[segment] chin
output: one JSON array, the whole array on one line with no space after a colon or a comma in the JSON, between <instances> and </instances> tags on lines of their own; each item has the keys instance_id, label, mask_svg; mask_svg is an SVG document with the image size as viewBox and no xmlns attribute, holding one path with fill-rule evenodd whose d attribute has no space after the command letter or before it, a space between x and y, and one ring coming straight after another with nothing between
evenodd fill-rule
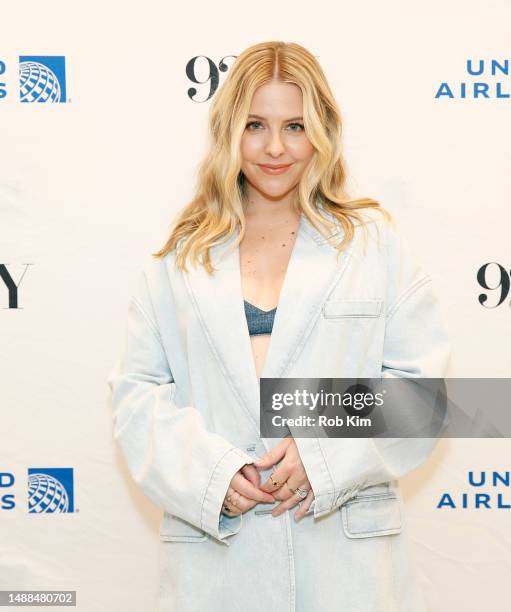
<instances>
[{"instance_id":1,"label":"chin","mask_svg":"<svg viewBox=\"0 0 511 612\"><path fill-rule=\"evenodd\" d=\"M275 198L284 197L292 188L293 190L293 185L285 186L286 187L271 188L264 185L258 185L257 188L262 194L268 197Z\"/></svg>"},{"instance_id":2,"label":"chin","mask_svg":"<svg viewBox=\"0 0 511 612\"><path fill-rule=\"evenodd\" d=\"M247 182L255 189L266 197L275 198L283 197L298 184L298 181L292 181L286 180L286 182L279 182L275 180L261 180L260 176L256 177L252 177L245 174Z\"/></svg>"}]
</instances>

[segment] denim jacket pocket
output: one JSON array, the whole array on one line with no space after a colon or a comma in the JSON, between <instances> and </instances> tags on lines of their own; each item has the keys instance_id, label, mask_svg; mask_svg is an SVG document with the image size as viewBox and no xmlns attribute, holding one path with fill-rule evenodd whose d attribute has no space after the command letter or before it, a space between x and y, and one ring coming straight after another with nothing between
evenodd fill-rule
<instances>
[{"instance_id":1,"label":"denim jacket pocket","mask_svg":"<svg viewBox=\"0 0 511 612\"><path fill-rule=\"evenodd\" d=\"M361 496L357 498L353 498L341 507L342 524L346 536L350 538L362 538L395 534L401 533L402 527L401 502L393 492Z\"/></svg>"},{"instance_id":2,"label":"denim jacket pocket","mask_svg":"<svg viewBox=\"0 0 511 612\"><path fill-rule=\"evenodd\" d=\"M332 299L326 301L323 307L323 314L324 318L359 317L379 317L382 311L383 299L363 299L359 300L337 299Z\"/></svg>"},{"instance_id":3,"label":"denim jacket pocket","mask_svg":"<svg viewBox=\"0 0 511 612\"><path fill-rule=\"evenodd\" d=\"M202 542L208 539L208 534L199 528L174 515L164 512L159 531L160 540L174 542L191 542L193 543Z\"/></svg>"}]
</instances>

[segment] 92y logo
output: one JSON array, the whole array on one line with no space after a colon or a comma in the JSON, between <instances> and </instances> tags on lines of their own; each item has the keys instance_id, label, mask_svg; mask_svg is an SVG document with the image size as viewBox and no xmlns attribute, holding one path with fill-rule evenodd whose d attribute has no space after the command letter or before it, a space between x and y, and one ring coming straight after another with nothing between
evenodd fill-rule
<instances>
[{"instance_id":1,"label":"92y logo","mask_svg":"<svg viewBox=\"0 0 511 612\"><path fill-rule=\"evenodd\" d=\"M217 66L213 60L205 56L196 56L190 59L186 65L186 74L190 81L196 84L204 86L202 89L206 89L207 93L205 99L198 99L195 97L199 91L194 87L190 87L187 92L189 98L195 102L207 102L214 94L218 88L220 72L227 72L230 66L224 62L226 59L231 58L235 60L237 56L229 55L221 58Z\"/></svg>"},{"instance_id":2,"label":"92y logo","mask_svg":"<svg viewBox=\"0 0 511 612\"><path fill-rule=\"evenodd\" d=\"M484 293L479 294L478 299L479 303L486 308L495 308L499 306L506 300L509 295L511 283L511 270L509 271L499 264L495 262L489 262L480 267L477 273L477 281L482 288L492 292L497 298L497 303L487 304L488 294Z\"/></svg>"},{"instance_id":3,"label":"92y logo","mask_svg":"<svg viewBox=\"0 0 511 612\"><path fill-rule=\"evenodd\" d=\"M15 309L19 308L18 303L18 290L22 280L27 270L28 266L34 264L25 264L25 268L17 285L7 268L7 265L0 263L0 281L2 281L7 290L7 301L3 298L4 292L1 288L0 291L0 299L2 300L2 304L0 307L11 309ZM0 282L0 287L2 287L2 282ZM3 305L7 302L7 306Z\"/></svg>"}]
</instances>

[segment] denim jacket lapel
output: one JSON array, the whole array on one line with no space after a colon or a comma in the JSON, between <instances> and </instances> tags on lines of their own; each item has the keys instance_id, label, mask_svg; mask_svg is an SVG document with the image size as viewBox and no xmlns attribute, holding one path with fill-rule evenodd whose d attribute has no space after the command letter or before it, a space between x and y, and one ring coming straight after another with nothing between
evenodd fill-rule
<instances>
[{"instance_id":1,"label":"denim jacket lapel","mask_svg":"<svg viewBox=\"0 0 511 612\"><path fill-rule=\"evenodd\" d=\"M259 432L259 387L244 309L241 283L239 249L231 247L238 235L234 234L228 241L211 249L211 261L216 270L210 277L202 266L192 267L184 275L187 288L213 352L240 403L247 412L248 417ZM278 378L286 375L286 371L298 357L305 344L325 300L347 266L353 246L353 241L337 260L337 253L321 234L302 216L280 295L265 363L261 376L265 378ZM342 240L342 231L338 234Z\"/></svg>"}]
</instances>

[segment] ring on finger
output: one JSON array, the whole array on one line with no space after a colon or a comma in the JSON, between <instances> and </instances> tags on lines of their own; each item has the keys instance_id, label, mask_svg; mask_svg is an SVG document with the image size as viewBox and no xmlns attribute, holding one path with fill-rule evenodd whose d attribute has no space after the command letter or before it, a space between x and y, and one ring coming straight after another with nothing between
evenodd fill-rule
<instances>
[{"instance_id":1,"label":"ring on finger","mask_svg":"<svg viewBox=\"0 0 511 612\"><path fill-rule=\"evenodd\" d=\"M296 495L302 500L306 498L308 494L308 490L298 487L295 491Z\"/></svg>"},{"instance_id":2,"label":"ring on finger","mask_svg":"<svg viewBox=\"0 0 511 612\"><path fill-rule=\"evenodd\" d=\"M269 478L271 481L273 486L276 487L280 486L281 483L280 482L275 480L272 478L273 474L272 472L269 476Z\"/></svg>"},{"instance_id":3,"label":"ring on finger","mask_svg":"<svg viewBox=\"0 0 511 612\"><path fill-rule=\"evenodd\" d=\"M287 481L286 482L288 488L302 500L307 496L308 492L306 489L301 489L303 488L298 487L294 489L289 485Z\"/></svg>"}]
</instances>

